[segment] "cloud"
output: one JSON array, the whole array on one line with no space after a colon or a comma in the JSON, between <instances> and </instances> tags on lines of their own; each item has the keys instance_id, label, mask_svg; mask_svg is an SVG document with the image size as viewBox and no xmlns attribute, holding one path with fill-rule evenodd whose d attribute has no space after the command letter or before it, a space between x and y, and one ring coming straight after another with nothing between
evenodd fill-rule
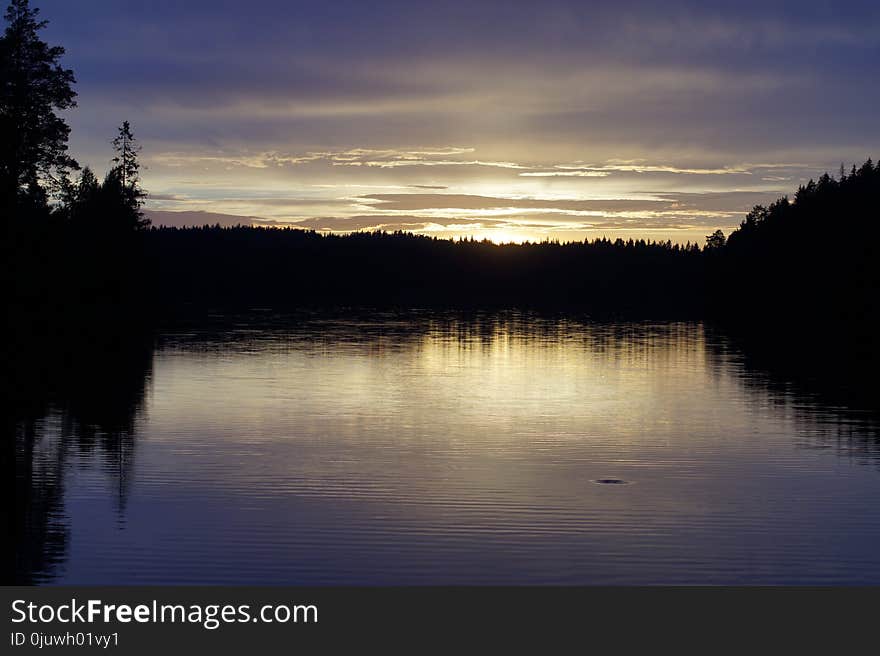
<instances>
[{"instance_id":1,"label":"cloud","mask_svg":"<svg viewBox=\"0 0 880 656\"><path fill-rule=\"evenodd\" d=\"M561 164L555 165L552 171L535 171L520 173L522 177L606 177L614 173L635 173L639 174L652 173L705 176L752 175L766 170L785 169L793 170L810 168L803 164L737 164L714 168L684 167L671 164L652 164L645 161L620 161L612 160L607 164L589 166L581 163L565 165ZM790 179L774 176L775 179Z\"/></svg>"},{"instance_id":2,"label":"cloud","mask_svg":"<svg viewBox=\"0 0 880 656\"><path fill-rule=\"evenodd\" d=\"M286 167L321 162L325 162L335 166L393 168L420 166L478 166L514 169L526 169L530 167L513 162L466 159L450 159L450 156L458 156L473 153L475 148L438 147L413 149L378 149L356 148L338 151L325 151L290 154L268 151L255 154L236 153L232 154L216 153L197 154L174 152L163 152L152 155L151 160L157 164L173 167L212 164L224 166L263 169Z\"/></svg>"},{"instance_id":3,"label":"cloud","mask_svg":"<svg viewBox=\"0 0 880 656\"><path fill-rule=\"evenodd\" d=\"M778 191L726 191L721 192L686 193L678 192L666 192L662 194L665 199L673 203L672 207L676 210L694 210L703 212L726 213L745 213L757 204L767 205L781 196Z\"/></svg>"},{"instance_id":4,"label":"cloud","mask_svg":"<svg viewBox=\"0 0 880 656\"><path fill-rule=\"evenodd\" d=\"M625 163L609 164L593 167L586 167L575 165L557 165L553 168L560 170L549 172L537 172L521 173L522 176L570 176L603 177L613 172L654 173L666 173L700 175L707 175L752 174L748 168L741 166L735 166L711 169L703 168L685 168L672 165L653 165L635 162Z\"/></svg>"},{"instance_id":5,"label":"cloud","mask_svg":"<svg viewBox=\"0 0 880 656\"><path fill-rule=\"evenodd\" d=\"M582 177L597 178L606 177L611 174L605 171L587 170L566 170L564 171L534 171L524 172L517 174L523 177Z\"/></svg>"},{"instance_id":6,"label":"cloud","mask_svg":"<svg viewBox=\"0 0 880 656\"><path fill-rule=\"evenodd\" d=\"M371 194L359 197L364 200L377 202L382 211L405 211L439 209L479 210L496 209L554 209L564 211L584 211L597 212L620 211L634 211L648 209L658 209L672 205L671 201L647 199L566 200L531 198L505 198L458 194Z\"/></svg>"},{"instance_id":7,"label":"cloud","mask_svg":"<svg viewBox=\"0 0 880 656\"><path fill-rule=\"evenodd\" d=\"M776 192L759 191L693 192L662 192L651 198L567 199L537 198L509 198L454 194L370 194L359 198L379 203L375 206L382 210L408 211L453 209L462 210L474 210L511 209L571 212L610 213L653 211L652 212L692 210L719 213L745 211L757 204L767 204L779 196Z\"/></svg>"},{"instance_id":8,"label":"cloud","mask_svg":"<svg viewBox=\"0 0 880 656\"><path fill-rule=\"evenodd\" d=\"M155 201L186 201L187 197L183 195L179 194L173 194L155 193L149 195L150 200Z\"/></svg>"},{"instance_id":9,"label":"cloud","mask_svg":"<svg viewBox=\"0 0 880 656\"><path fill-rule=\"evenodd\" d=\"M316 217L293 222L289 225L321 231L338 232L348 232L380 230L389 231L400 230L421 232L431 225L442 225L435 221L416 215L356 215L347 217ZM479 221L472 221L457 219L458 224L466 223L475 226L481 225Z\"/></svg>"}]
</instances>

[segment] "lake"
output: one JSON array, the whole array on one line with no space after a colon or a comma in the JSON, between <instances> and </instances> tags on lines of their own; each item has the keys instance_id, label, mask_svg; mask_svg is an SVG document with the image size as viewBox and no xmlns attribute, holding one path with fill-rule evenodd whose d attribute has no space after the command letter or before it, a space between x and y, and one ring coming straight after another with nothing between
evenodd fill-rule
<instances>
[{"instance_id":1,"label":"lake","mask_svg":"<svg viewBox=\"0 0 880 656\"><path fill-rule=\"evenodd\" d=\"M798 374L786 379L725 334L700 323L610 323L513 313L467 315L411 312L382 314L220 317L213 322L163 329L146 348L78 348L61 383L48 372L39 379L50 391L45 406L16 422L16 580L41 584L567 584L675 584L880 583L880 455L877 413L846 401L848 391L863 392L863 381Z\"/></svg>"}]
</instances>

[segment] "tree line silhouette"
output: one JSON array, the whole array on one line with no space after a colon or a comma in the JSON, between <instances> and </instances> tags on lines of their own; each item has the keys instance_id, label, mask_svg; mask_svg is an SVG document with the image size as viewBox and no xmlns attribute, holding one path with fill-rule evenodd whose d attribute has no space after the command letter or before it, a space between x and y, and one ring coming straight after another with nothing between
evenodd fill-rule
<instances>
[{"instance_id":1,"label":"tree line silhouette","mask_svg":"<svg viewBox=\"0 0 880 656\"><path fill-rule=\"evenodd\" d=\"M840 321L872 331L880 315L878 304L880 280L880 166L868 159L860 168L855 167L847 174L842 165L837 179L827 173L799 188L793 200L783 197L767 207L757 206L746 217L739 228L732 233L709 272L723 300L714 310L726 316L744 313L775 320L792 315L805 322Z\"/></svg>"},{"instance_id":2,"label":"tree line silhouette","mask_svg":"<svg viewBox=\"0 0 880 656\"><path fill-rule=\"evenodd\" d=\"M148 264L165 302L217 308L265 307L288 308L304 305L383 305L473 307L521 306L542 307L551 306L677 313L688 311L687 294L702 263L700 248L637 240L623 241L597 240L590 243L499 245L486 241L452 241L400 232L390 233L374 232L337 236L293 229L204 227L193 229L158 228L144 234Z\"/></svg>"}]
</instances>

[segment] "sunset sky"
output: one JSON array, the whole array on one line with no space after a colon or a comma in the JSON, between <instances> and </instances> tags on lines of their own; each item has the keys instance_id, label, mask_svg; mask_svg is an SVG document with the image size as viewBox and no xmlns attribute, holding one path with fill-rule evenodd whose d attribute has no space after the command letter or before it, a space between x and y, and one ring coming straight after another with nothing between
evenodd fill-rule
<instances>
[{"instance_id":1,"label":"sunset sky","mask_svg":"<svg viewBox=\"0 0 880 656\"><path fill-rule=\"evenodd\" d=\"M373 228L514 241L617 236L703 242L709 231L738 225L747 209L793 191L805 179L880 155L880 3L876 2L609 2L568 1L442 2L230 0L33 0L50 22L44 38L67 49L65 64L76 72L79 107L69 114L73 156L100 171L108 168L115 126L128 119L142 143L143 180L156 221L207 223L206 216L163 212L204 212L339 232Z\"/></svg>"}]
</instances>

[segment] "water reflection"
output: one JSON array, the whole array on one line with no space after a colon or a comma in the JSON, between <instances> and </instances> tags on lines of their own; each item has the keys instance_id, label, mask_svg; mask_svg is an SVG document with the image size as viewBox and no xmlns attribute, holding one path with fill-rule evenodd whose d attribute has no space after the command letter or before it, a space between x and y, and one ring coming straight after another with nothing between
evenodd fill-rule
<instances>
[{"instance_id":1,"label":"water reflection","mask_svg":"<svg viewBox=\"0 0 880 656\"><path fill-rule=\"evenodd\" d=\"M835 377L810 377L751 355L758 351L729 334L694 323L604 324L518 313L473 315L402 314L217 317L198 326L175 326L158 335L155 353L151 337L60 340L17 354L16 414L7 425L14 444L15 583L559 583L880 582L880 556L876 552L880 515L870 501L880 488L876 469L850 466L878 462L876 409L865 403L858 376L843 393ZM597 485L595 481L625 481L628 485Z\"/></svg>"},{"instance_id":2,"label":"water reflection","mask_svg":"<svg viewBox=\"0 0 880 656\"><path fill-rule=\"evenodd\" d=\"M780 413L791 414L798 428L792 436L793 445L808 449L834 449L838 455L850 458L862 464L880 465L880 398L876 393L876 373L878 365L876 349L865 350L860 344L852 343L845 334L790 334L786 336L775 335L768 339L753 334L708 327L706 345L710 365L717 374L735 376L756 402L773 405Z\"/></svg>"},{"instance_id":3,"label":"water reflection","mask_svg":"<svg viewBox=\"0 0 880 656\"><path fill-rule=\"evenodd\" d=\"M4 438L8 453L3 465L14 488L10 508L14 552L7 562L15 563L7 582L24 585L50 581L62 571L68 552L71 516L65 502L65 487L85 471L96 472L106 483L106 498L113 504L116 520L123 523L135 451L135 435L149 385L153 358L151 336L108 324L48 335L37 333L16 341L17 348L6 353L10 373L4 393L13 412L6 417Z\"/></svg>"}]
</instances>

